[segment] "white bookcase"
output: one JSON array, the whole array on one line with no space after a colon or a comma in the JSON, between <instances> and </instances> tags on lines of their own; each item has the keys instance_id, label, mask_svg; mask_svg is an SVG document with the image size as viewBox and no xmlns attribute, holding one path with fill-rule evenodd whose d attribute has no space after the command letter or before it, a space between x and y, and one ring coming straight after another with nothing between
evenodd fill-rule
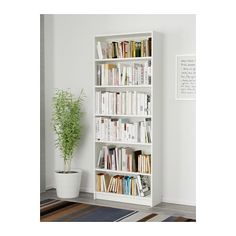
<instances>
[{"instance_id":1,"label":"white bookcase","mask_svg":"<svg viewBox=\"0 0 236 236\"><path fill-rule=\"evenodd\" d=\"M121 34L103 35L95 36L94 45L94 127L94 198L99 199L144 205L152 207L160 203L162 199L162 192L161 179L162 175L161 160L161 88L161 79L159 75L159 45L157 32L152 31L150 32L128 33ZM119 119L124 118L134 121L142 121L146 118L151 118L151 143L138 143L122 141L106 141L96 140L95 131L95 126L96 118L99 117L115 118ZM148 93L151 98L151 115L104 115L96 114L96 91L122 92L125 91L134 91ZM151 154L151 174L143 174L135 172L122 171L103 169L96 167L100 149L105 145L111 145L111 144L117 147L129 147L135 150L143 150L143 152ZM122 85L118 86L110 85L102 86L104 85L97 85L97 65L100 64L110 63L114 64L118 63L135 62L144 62L148 60L151 61L151 85ZM150 179L151 192L150 195L144 197L129 195L106 192L98 192L96 186L96 177L98 173L105 173L111 175L135 176L140 175L147 175ZM97 42L106 42L132 40L136 41L146 39L151 37L152 48L151 57L145 57L115 58L103 59L99 59L97 49Z\"/></svg>"}]
</instances>

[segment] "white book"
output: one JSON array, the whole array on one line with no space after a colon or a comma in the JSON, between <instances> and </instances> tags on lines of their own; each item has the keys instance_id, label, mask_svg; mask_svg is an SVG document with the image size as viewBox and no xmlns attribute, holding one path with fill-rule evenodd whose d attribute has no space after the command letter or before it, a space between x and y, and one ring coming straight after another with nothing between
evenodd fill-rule
<instances>
[{"instance_id":1,"label":"white book","mask_svg":"<svg viewBox=\"0 0 236 236\"><path fill-rule=\"evenodd\" d=\"M124 141L130 141L130 124L128 123L126 123L126 140Z\"/></svg>"},{"instance_id":2,"label":"white book","mask_svg":"<svg viewBox=\"0 0 236 236\"><path fill-rule=\"evenodd\" d=\"M104 146L104 169L107 169L108 168L107 164L108 160L108 150L107 146Z\"/></svg>"},{"instance_id":3,"label":"white book","mask_svg":"<svg viewBox=\"0 0 236 236\"><path fill-rule=\"evenodd\" d=\"M137 85L138 85L138 65L136 64L134 64L134 84Z\"/></svg>"},{"instance_id":4,"label":"white book","mask_svg":"<svg viewBox=\"0 0 236 236\"><path fill-rule=\"evenodd\" d=\"M118 134L118 120L116 120L115 123L115 139L117 142L118 138L117 140Z\"/></svg>"},{"instance_id":5,"label":"white book","mask_svg":"<svg viewBox=\"0 0 236 236\"><path fill-rule=\"evenodd\" d=\"M102 177L103 191L104 192L106 192L106 187L105 174L103 174Z\"/></svg>"},{"instance_id":6,"label":"white book","mask_svg":"<svg viewBox=\"0 0 236 236\"><path fill-rule=\"evenodd\" d=\"M126 85L126 67L124 64L123 68L122 77L122 85Z\"/></svg>"},{"instance_id":7,"label":"white book","mask_svg":"<svg viewBox=\"0 0 236 236\"><path fill-rule=\"evenodd\" d=\"M96 96L95 109L95 113L98 114L99 110L99 106L98 93L100 92L96 92Z\"/></svg>"},{"instance_id":8,"label":"white book","mask_svg":"<svg viewBox=\"0 0 236 236\"><path fill-rule=\"evenodd\" d=\"M137 67L138 81L138 85L141 85L141 68L139 64Z\"/></svg>"},{"instance_id":9,"label":"white book","mask_svg":"<svg viewBox=\"0 0 236 236\"><path fill-rule=\"evenodd\" d=\"M95 119L95 136L96 140L100 140L100 128L101 130L100 123L100 119L102 118L99 117Z\"/></svg>"},{"instance_id":10,"label":"white book","mask_svg":"<svg viewBox=\"0 0 236 236\"><path fill-rule=\"evenodd\" d=\"M136 177L135 180L135 184L137 192L137 195L140 196L141 196L139 187L138 182Z\"/></svg>"},{"instance_id":11,"label":"white book","mask_svg":"<svg viewBox=\"0 0 236 236\"><path fill-rule=\"evenodd\" d=\"M137 97L137 93L135 90L132 94L132 114L135 115L136 115L136 111L137 109L136 105Z\"/></svg>"},{"instance_id":12,"label":"white book","mask_svg":"<svg viewBox=\"0 0 236 236\"><path fill-rule=\"evenodd\" d=\"M130 85L135 85L134 76L134 64L132 61L131 70L131 74L132 84Z\"/></svg>"},{"instance_id":13,"label":"white book","mask_svg":"<svg viewBox=\"0 0 236 236\"><path fill-rule=\"evenodd\" d=\"M117 114L117 93L113 93L113 105L112 114Z\"/></svg>"},{"instance_id":14,"label":"white book","mask_svg":"<svg viewBox=\"0 0 236 236\"><path fill-rule=\"evenodd\" d=\"M121 98L122 102L122 113L120 114L125 115L126 113L126 93L124 92L123 91L121 97L122 95L122 100Z\"/></svg>"},{"instance_id":15,"label":"white book","mask_svg":"<svg viewBox=\"0 0 236 236\"><path fill-rule=\"evenodd\" d=\"M128 104L129 108L129 115L133 114L132 113L132 92L129 92Z\"/></svg>"},{"instance_id":16,"label":"white book","mask_svg":"<svg viewBox=\"0 0 236 236\"><path fill-rule=\"evenodd\" d=\"M121 141L125 141L125 125L122 121L121 124L120 123L121 127L120 131L122 131L120 133L121 137Z\"/></svg>"},{"instance_id":17,"label":"white book","mask_svg":"<svg viewBox=\"0 0 236 236\"><path fill-rule=\"evenodd\" d=\"M128 68L127 66L127 71L128 73L127 72L128 76L128 85L132 85L132 67L130 66Z\"/></svg>"},{"instance_id":18,"label":"white book","mask_svg":"<svg viewBox=\"0 0 236 236\"><path fill-rule=\"evenodd\" d=\"M116 110L116 114L120 115L121 113L121 94L119 93L117 93L116 99L117 103Z\"/></svg>"},{"instance_id":19,"label":"white book","mask_svg":"<svg viewBox=\"0 0 236 236\"><path fill-rule=\"evenodd\" d=\"M99 40L97 43L97 51L99 59L103 59L102 48L101 43Z\"/></svg>"},{"instance_id":20,"label":"white book","mask_svg":"<svg viewBox=\"0 0 236 236\"><path fill-rule=\"evenodd\" d=\"M134 142L136 142L137 144L138 140L138 122L135 122L134 125Z\"/></svg>"},{"instance_id":21,"label":"white book","mask_svg":"<svg viewBox=\"0 0 236 236\"><path fill-rule=\"evenodd\" d=\"M141 192L142 190L142 186L141 179L139 175L137 175L136 179L137 177L137 184L139 191L137 192Z\"/></svg>"},{"instance_id":22,"label":"white book","mask_svg":"<svg viewBox=\"0 0 236 236\"><path fill-rule=\"evenodd\" d=\"M122 148L122 171L127 171L127 160L126 149L124 148Z\"/></svg>"},{"instance_id":23,"label":"white book","mask_svg":"<svg viewBox=\"0 0 236 236\"><path fill-rule=\"evenodd\" d=\"M144 84L147 85L148 85L148 61L146 61L144 65Z\"/></svg>"},{"instance_id":24,"label":"white book","mask_svg":"<svg viewBox=\"0 0 236 236\"><path fill-rule=\"evenodd\" d=\"M101 65L98 64L97 67L97 78L96 85L101 85Z\"/></svg>"},{"instance_id":25,"label":"white book","mask_svg":"<svg viewBox=\"0 0 236 236\"><path fill-rule=\"evenodd\" d=\"M129 113L129 93L130 92L126 91L126 99L125 99L126 113L124 114L128 115Z\"/></svg>"},{"instance_id":26,"label":"white book","mask_svg":"<svg viewBox=\"0 0 236 236\"><path fill-rule=\"evenodd\" d=\"M108 134L109 130L108 129L108 125L109 119L104 118L104 131L103 136L104 136L103 140L108 140Z\"/></svg>"},{"instance_id":27,"label":"white book","mask_svg":"<svg viewBox=\"0 0 236 236\"><path fill-rule=\"evenodd\" d=\"M122 85L121 80L121 67L120 63L117 64L118 76L118 85Z\"/></svg>"},{"instance_id":28,"label":"white book","mask_svg":"<svg viewBox=\"0 0 236 236\"><path fill-rule=\"evenodd\" d=\"M144 115L144 95L142 92L140 95L140 115Z\"/></svg>"},{"instance_id":29,"label":"white book","mask_svg":"<svg viewBox=\"0 0 236 236\"><path fill-rule=\"evenodd\" d=\"M105 93L101 93L101 114L105 114Z\"/></svg>"},{"instance_id":30,"label":"white book","mask_svg":"<svg viewBox=\"0 0 236 236\"><path fill-rule=\"evenodd\" d=\"M148 113L147 100L147 94L143 94L143 97L144 101L143 100L144 106L144 115L147 115Z\"/></svg>"},{"instance_id":31,"label":"white book","mask_svg":"<svg viewBox=\"0 0 236 236\"><path fill-rule=\"evenodd\" d=\"M97 162L97 168L100 168L100 162L103 154L102 149L99 151L99 154Z\"/></svg>"},{"instance_id":32,"label":"white book","mask_svg":"<svg viewBox=\"0 0 236 236\"><path fill-rule=\"evenodd\" d=\"M113 134L113 140L116 141L117 139L116 140L117 134L116 135L117 127L117 121L115 121L117 120L113 121L113 131L112 136Z\"/></svg>"},{"instance_id":33,"label":"white book","mask_svg":"<svg viewBox=\"0 0 236 236\"><path fill-rule=\"evenodd\" d=\"M136 141L135 134L135 124L132 124L132 141L135 142Z\"/></svg>"},{"instance_id":34,"label":"white book","mask_svg":"<svg viewBox=\"0 0 236 236\"><path fill-rule=\"evenodd\" d=\"M113 94L109 92L108 93L108 110L107 114L112 114L112 104L113 106L112 101L112 96Z\"/></svg>"},{"instance_id":35,"label":"white book","mask_svg":"<svg viewBox=\"0 0 236 236\"><path fill-rule=\"evenodd\" d=\"M115 170L115 155L113 153L111 157L112 157L112 170Z\"/></svg>"},{"instance_id":36,"label":"white book","mask_svg":"<svg viewBox=\"0 0 236 236\"><path fill-rule=\"evenodd\" d=\"M116 146L115 151L115 158L116 168L114 169L119 170L119 160L118 155L119 157L118 149Z\"/></svg>"},{"instance_id":37,"label":"white book","mask_svg":"<svg viewBox=\"0 0 236 236\"><path fill-rule=\"evenodd\" d=\"M105 70L104 77L104 81L105 85L109 85L109 75L108 64L105 64L104 66Z\"/></svg>"},{"instance_id":38,"label":"white book","mask_svg":"<svg viewBox=\"0 0 236 236\"><path fill-rule=\"evenodd\" d=\"M105 92L105 114L109 114L109 92Z\"/></svg>"},{"instance_id":39,"label":"white book","mask_svg":"<svg viewBox=\"0 0 236 236\"><path fill-rule=\"evenodd\" d=\"M121 140L120 131L120 120L118 120L117 123L117 129L116 136L116 140L119 141Z\"/></svg>"},{"instance_id":40,"label":"white book","mask_svg":"<svg viewBox=\"0 0 236 236\"><path fill-rule=\"evenodd\" d=\"M147 126L146 121L145 119L143 123L144 133L144 142L147 143L148 143L148 139L147 130Z\"/></svg>"},{"instance_id":41,"label":"white book","mask_svg":"<svg viewBox=\"0 0 236 236\"><path fill-rule=\"evenodd\" d=\"M96 94L96 109L95 107L96 111L96 114L101 114L101 91L97 91Z\"/></svg>"},{"instance_id":42,"label":"white book","mask_svg":"<svg viewBox=\"0 0 236 236\"><path fill-rule=\"evenodd\" d=\"M122 169L122 151L120 147L118 150L118 155L119 169L117 170L121 171Z\"/></svg>"},{"instance_id":43,"label":"white book","mask_svg":"<svg viewBox=\"0 0 236 236\"><path fill-rule=\"evenodd\" d=\"M105 82L105 64L101 64L101 85L106 85Z\"/></svg>"},{"instance_id":44,"label":"white book","mask_svg":"<svg viewBox=\"0 0 236 236\"><path fill-rule=\"evenodd\" d=\"M130 141L133 142L134 140L134 124L130 124Z\"/></svg>"},{"instance_id":45,"label":"white book","mask_svg":"<svg viewBox=\"0 0 236 236\"><path fill-rule=\"evenodd\" d=\"M142 122L144 121L140 122L140 141L141 143L145 143L145 131L144 122Z\"/></svg>"},{"instance_id":46,"label":"white book","mask_svg":"<svg viewBox=\"0 0 236 236\"><path fill-rule=\"evenodd\" d=\"M111 121L110 119L103 119L105 120L104 125L105 123L104 136L104 140L108 140L109 142L110 138L109 140L110 134L110 129L111 123L110 125Z\"/></svg>"},{"instance_id":47,"label":"white book","mask_svg":"<svg viewBox=\"0 0 236 236\"><path fill-rule=\"evenodd\" d=\"M144 65L142 64L140 65L141 77L141 83L143 86L144 82Z\"/></svg>"},{"instance_id":48,"label":"white book","mask_svg":"<svg viewBox=\"0 0 236 236\"><path fill-rule=\"evenodd\" d=\"M137 111L136 114L139 115L140 115L140 93L137 93L137 98L136 103L137 101L136 107Z\"/></svg>"},{"instance_id":49,"label":"white book","mask_svg":"<svg viewBox=\"0 0 236 236\"><path fill-rule=\"evenodd\" d=\"M151 102L149 102L147 103L148 111L148 115L151 115Z\"/></svg>"}]
</instances>

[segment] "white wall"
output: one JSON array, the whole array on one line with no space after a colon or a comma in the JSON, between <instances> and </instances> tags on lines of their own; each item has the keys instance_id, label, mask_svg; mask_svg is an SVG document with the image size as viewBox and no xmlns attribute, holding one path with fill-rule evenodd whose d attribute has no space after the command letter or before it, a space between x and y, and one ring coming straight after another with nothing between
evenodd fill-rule
<instances>
[{"instance_id":1,"label":"white wall","mask_svg":"<svg viewBox=\"0 0 236 236\"><path fill-rule=\"evenodd\" d=\"M92 150L93 143L92 118L93 70L93 35L100 34L135 32L154 30L161 32L163 39L163 102L164 106L163 119L163 201L177 203L195 205L195 170L196 166L195 161L195 101L175 101L175 58L176 54L195 54L195 15L45 15L45 87L46 95L45 100L46 140L46 188L54 187L53 170L62 167L62 162L57 151L54 151L53 138L53 132L50 126L51 112L51 101L54 88L71 88L73 93L78 95L81 88L85 89L87 96L85 106L86 116L85 114L86 131L82 142L74 160L73 166L77 168L81 167L85 173L82 180L82 189L87 191L92 192L92 165L93 161Z\"/></svg>"}]
</instances>

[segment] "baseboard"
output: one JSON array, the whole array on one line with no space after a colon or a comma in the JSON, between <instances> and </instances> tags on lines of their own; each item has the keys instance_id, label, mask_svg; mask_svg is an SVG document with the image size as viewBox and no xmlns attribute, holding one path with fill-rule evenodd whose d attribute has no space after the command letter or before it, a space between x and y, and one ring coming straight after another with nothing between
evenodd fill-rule
<instances>
[{"instance_id":1,"label":"baseboard","mask_svg":"<svg viewBox=\"0 0 236 236\"><path fill-rule=\"evenodd\" d=\"M52 189L55 189L55 186L49 185L50 186L46 186L45 191Z\"/></svg>"},{"instance_id":2,"label":"baseboard","mask_svg":"<svg viewBox=\"0 0 236 236\"><path fill-rule=\"evenodd\" d=\"M180 200L165 198L163 198L162 201L168 203L176 204L187 205L192 206L196 206L196 203L195 202Z\"/></svg>"},{"instance_id":3,"label":"baseboard","mask_svg":"<svg viewBox=\"0 0 236 236\"><path fill-rule=\"evenodd\" d=\"M90 187L82 187L81 185L80 190L81 192L94 193L93 189Z\"/></svg>"}]
</instances>

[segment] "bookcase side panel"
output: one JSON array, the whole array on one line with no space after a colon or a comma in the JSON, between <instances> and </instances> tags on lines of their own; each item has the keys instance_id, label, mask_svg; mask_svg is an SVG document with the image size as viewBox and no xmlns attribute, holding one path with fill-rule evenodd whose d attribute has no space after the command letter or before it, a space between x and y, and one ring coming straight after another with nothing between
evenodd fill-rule
<instances>
[{"instance_id":1,"label":"bookcase side panel","mask_svg":"<svg viewBox=\"0 0 236 236\"><path fill-rule=\"evenodd\" d=\"M152 128L153 139L152 152L153 155L152 160L152 205L154 206L158 204L162 201L162 124L162 85L161 80L162 82L161 73L161 54L160 50L161 46L160 34L156 32L153 32L152 49L152 53L153 57L152 62L152 96L153 94L152 101L152 109L153 113Z\"/></svg>"}]
</instances>

